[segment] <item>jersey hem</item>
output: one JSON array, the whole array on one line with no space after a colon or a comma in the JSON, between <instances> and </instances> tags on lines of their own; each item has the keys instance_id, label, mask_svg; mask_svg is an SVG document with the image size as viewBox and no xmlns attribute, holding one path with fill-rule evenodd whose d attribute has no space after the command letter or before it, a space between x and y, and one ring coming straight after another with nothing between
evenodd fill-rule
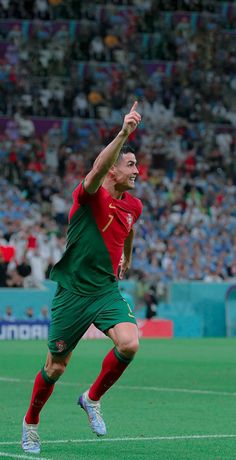
<instances>
[{"instance_id":1,"label":"jersey hem","mask_svg":"<svg viewBox=\"0 0 236 460\"><path fill-rule=\"evenodd\" d=\"M93 291L87 292L76 289L71 288L61 283L61 282L55 280L53 280L57 282L57 284L66 290L82 297L99 297L114 291L117 290L119 291L119 286L117 281L112 284L109 288L103 289L96 289Z\"/></svg>"}]
</instances>

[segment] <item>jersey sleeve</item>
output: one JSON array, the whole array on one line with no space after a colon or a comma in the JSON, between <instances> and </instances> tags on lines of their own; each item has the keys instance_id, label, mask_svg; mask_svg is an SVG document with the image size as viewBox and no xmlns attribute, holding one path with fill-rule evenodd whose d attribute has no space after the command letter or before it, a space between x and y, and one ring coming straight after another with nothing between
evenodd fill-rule
<instances>
[{"instance_id":1,"label":"jersey sleeve","mask_svg":"<svg viewBox=\"0 0 236 460\"><path fill-rule=\"evenodd\" d=\"M82 180L79 184L75 189L72 194L73 199L73 203L71 208L69 212L69 221L80 206L81 205L86 204L89 200L91 196L85 189Z\"/></svg>"},{"instance_id":2,"label":"jersey sleeve","mask_svg":"<svg viewBox=\"0 0 236 460\"><path fill-rule=\"evenodd\" d=\"M85 190L84 185L84 181L82 181L76 188L72 193L73 201L82 205L89 201L89 198L92 196Z\"/></svg>"}]
</instances>

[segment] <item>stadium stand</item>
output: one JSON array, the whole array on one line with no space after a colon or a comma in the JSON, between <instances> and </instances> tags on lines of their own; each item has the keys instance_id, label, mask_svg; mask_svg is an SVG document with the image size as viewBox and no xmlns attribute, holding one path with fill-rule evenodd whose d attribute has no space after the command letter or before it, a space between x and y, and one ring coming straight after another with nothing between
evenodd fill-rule
<instances>
[{"instance_id":1,"label":"stadium stand","mask_svg":"<svg viewBox=\"0 0 236 460\"><path fill-rule=\"evenodd\" d=\"M130 144L137 154L140 172L136 193L144 202L144 210L134 243L133 267L128 276L150 283L157 282L161 293L170 280L189 280L218 281L236 278L236 111L236 7L235 3L206 0L153 1L149 0L93 1L0 0L0 200L0 286L38 286L48 275L50 267L59 259L64 249L67 218L72 190L88 169L93 159L119 128L123 115L135 97L140 101L139 107L143 120L141 129L131 137Z\"/></svg>"}]
</instances>

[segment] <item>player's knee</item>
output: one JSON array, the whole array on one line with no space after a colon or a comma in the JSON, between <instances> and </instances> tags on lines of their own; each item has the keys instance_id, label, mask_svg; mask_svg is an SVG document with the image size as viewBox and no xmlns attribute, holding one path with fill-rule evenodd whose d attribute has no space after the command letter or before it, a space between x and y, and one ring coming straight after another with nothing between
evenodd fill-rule
<instances>
[{"instance_id":1,"label":"player's knee","mask_svg":"<svg viewBox=\"0 0 236 460\"><path fill-rule=\"evenodd\" d=\"M118 348L119 352L125 356L129 357L133 357L137 352L139 347L139 342L137 338L136 338L121 342L117 348Z\"/></svg>"}]
</instances>

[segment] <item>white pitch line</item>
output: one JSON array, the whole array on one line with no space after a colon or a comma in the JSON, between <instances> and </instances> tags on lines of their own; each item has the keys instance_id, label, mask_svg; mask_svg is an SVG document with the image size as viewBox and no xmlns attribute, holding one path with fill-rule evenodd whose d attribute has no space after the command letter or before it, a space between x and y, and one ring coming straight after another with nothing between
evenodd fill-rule
<instances>
[{"instance_id":1,"label":"white pitch line","mask_svg":"<svg viewBox=\"0 0 236 460\"><path fill-rule=\"evenodd\" d=\"M26 455L11 454L11 453L0 452L0 457L4 457L20 459L37 460L52 460L48 458L46 458L38 457Z\"/></svg>"},{"instance_id":2,"label":"white pitch line","mask_svg":"<svg viewBox=\"0 0 236 460\"><path fill-rule=\"evenodd\" d=\"M194 434L192 435L183 435L179 436L175 435L167 436L138 437L128 437L106 438L99 438L77 439L53 440L42 441L42 444L64 444L73 443L78 444L85 443L104 443L123 442L127 442L160 441L182 441L189 440L214 439L232 439L236 438L236 434L216 434L202 435ZM19 441L15 442L0 442L0 445L18 445ZM30 459L30 457L20 456L18 458L25 458ZM40 458L40 460L50 460L41 458ZM39 460L36 458L31 456L35 460Z\"/></svg>"},{"instance_id":3,"label":"white pitch line","mask_svg":"<svg viewBox=\"0 0 236 460\"><path fill-rule=\"evenodd\" d=\"M205 439L209 439L232 438L236 438L236 434L225 434L219 435L215 434L213 435L193 435L171 436L164 436L142 437L130 437L108 438L102 438L87 439L69 440L63 441L65 440L51 441L43 441L43 443L48 444L61 443L61 444L70 442L73 443L85 443L108 442L121 442L132 441L130 442L137 441L171 441L180 440Z\"/></svg>"},{"instance_id":4,"label":"white pitch line","mask_svg":"<svg viewBox=\"0 0 236 460\"><path fill-rule=\"evenodd\" d=\"M116 388L123 389L128 390L126 389L143 391L143 390L147 391L168 392L177 392L182 393L199 394L216 395L223 396L231 396L235 397L236 396L236 392L230 392L211 390L194 389L178 388L159 387L147 386L142 387L140 386L132 386L126 385L128 386L116 386Z\"/></svg>"},{"instance_id":5,"label":"white pitch line","mask_svg":"<svg viewBox=\"0 0 236 460\"><path fill-rule=\"evenodd\" d=\"M223 396L236 397L236 392L231 392L212 390L195 389L179 388L158 387L152 386L142 386L120 385L116 385L115 388L121 390L144 391L168 392L179 393L183 393L204 395ZM17 383L33 383L34 380L4 377L0 377L0 382ZM78 385L86 385L90 387L91 383L81 382L77 383L60 381L56 384L64 386L78 387Z\"/></svg>"}]
</instances>

